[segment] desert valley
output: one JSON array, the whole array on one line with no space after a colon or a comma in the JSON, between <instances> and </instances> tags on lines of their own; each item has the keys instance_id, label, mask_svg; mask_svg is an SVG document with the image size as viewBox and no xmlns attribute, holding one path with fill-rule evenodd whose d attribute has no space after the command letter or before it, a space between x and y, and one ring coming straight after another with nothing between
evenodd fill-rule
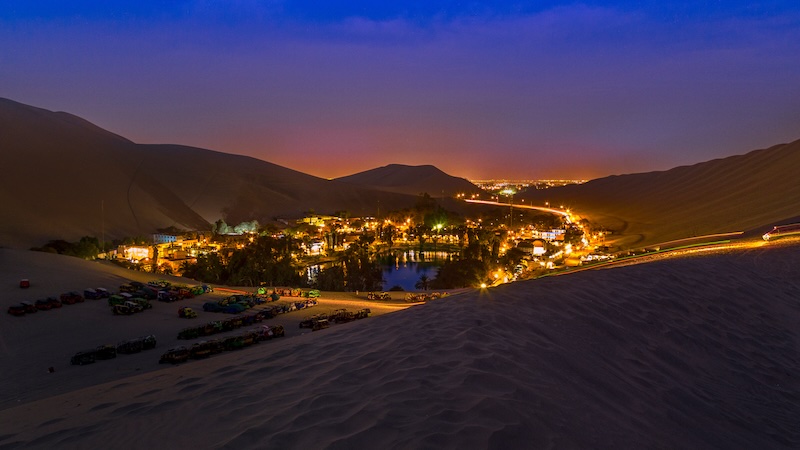
<instances>
[{"instance_id":1,"label":"desert valley","mask_svg":"<svg viewBox=\"0 0 800 450\"><path fill-rule=\"evenodd\" d=\"M791 225L800 221L800 141L665 171L614 176L545 189L528 189L499 196L430 166L392 165L330 181L256 159L185 146L137 144L72 115L0 99L0 157L7 170L0 182L3 207L0 256L3 308L101 286L116 294L131 283L213 288L190 298L143 300L151 309L135 314L116 314L106 298L0 318L0 424L0 448L719 448L797 448L800 444L800 240ZM228 259L255 245L275 245L295 232L294 261L316 262L322 274L355 251L450 252L443 267L467 258L473 241L486 271L462 284L392 290L347 279L340 289L324 289L321 277L290 293L292 286L260 278L264 271L226 283L159 272L158 256L151 253L149 270L117 262L125 238L192 232L225 243L218 225L257 220L262 229L232 238ZM233 317L209 310L209 303L225 304L237 295L259 300L237 317L270 311L249 324L256 330L283 328L286 336L266 335L246 346L233 339L245 329L219 329L219 336L181 335L187 328ZM153 335L158 341L153 348L87 364L70 364L77 352ZM73 242L102 233L102 258L81 258L28 249L54 241ZM565 256L570 237L558 237L557 228L575 229L574 254L604 256L601 262ZM523 241L538 242L507 267L497 263ZM159 364L159 357L181 345L192 357ZM360 311L370 309L366 320L334 320L338 310ZM210 357L198 351L211 340L224 352ZM485 228L496 238L496 252L479 236ZM330 218L297 231L308 215ZM339 212L368 218L359 229ZM433 223L423 217L431 211L447 211ZM178 317L183 307L192 308L197 318ZM485 204L465 201L483 195Z\"/></svg>"}]
</instances>

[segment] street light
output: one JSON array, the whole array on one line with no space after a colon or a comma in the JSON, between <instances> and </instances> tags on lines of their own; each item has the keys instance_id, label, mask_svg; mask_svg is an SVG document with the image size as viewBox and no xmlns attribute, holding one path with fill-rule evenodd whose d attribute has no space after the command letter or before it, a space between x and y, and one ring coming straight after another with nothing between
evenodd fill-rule
<instances>
[{"instance_id":1,"label":"street light","mask_svg":"<svg viewBox=\"0 0 800 450\"><path fill-rule=\"evenodd\" d=\"M438 240L440 231L443 227L443 224L439 223L436 223L433 228L436 230L436 235L434 239L434 252L437 252Z\"/></svg>"},{"instance_id":2,"label":"street light","mask_svg":"<svg viewBox=\"0 0 800 450\"><path fill-rule=\"evenodd\" d=\"M500 192L508 196L509 196L510 213L509 214L509 229L510 231L513 227L513 195L515 194L515 190L511 189L504 189L504 190Z\"/></svg>"}]
</instances>

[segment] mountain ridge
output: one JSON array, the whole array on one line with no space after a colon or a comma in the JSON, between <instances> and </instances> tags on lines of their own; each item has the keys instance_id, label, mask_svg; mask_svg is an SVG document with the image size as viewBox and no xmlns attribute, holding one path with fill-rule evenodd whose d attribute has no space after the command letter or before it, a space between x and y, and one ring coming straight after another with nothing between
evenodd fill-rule
<instances>
[{"instance_id":1,"label":"mountain ridge","mask_svg":"<svg viewBox=\"0 0 800 450\"><path fill-rule=\"evenodd\" d=\"M145 236L169 225L187 229L210 230L210 223L221 218L233 223L249 220L269 221L276 217L300 217L307 211L332 212L345 209L355 215L370 214L381 205L411 206L416 198L412 196L376 191L320 178L251 157L186 146L167 144L137 144L69 113L51 111L0 98L0 165L15 168L0 180L0 201L9 206L0 213L0 245L12 247L36 246L53 239L77 240L81 235L99 236L104 232L109 239L131 236Z\"/></svg>"},{"instance_id":2,"label":"mountain ridge","mask_svg":"<svg viewBox=\"0 0 800 450\"><path fill-rule=\"evenodd\" d=\"M232 223L256 219L260 221L298 217L311 210L321 213L348 211L352 215L369 215L380 209L399 209L412 206L419 195L426 192L433 197L481 191L467 180L449 175L432 165L391 164L330 181L252 157L174 144L138 144L71 114L47 110L0 98L0 164L10 169L0 180L0 201L9 206L0 212L0 246L29 247L54 239L75 240L84 235L98 236L104 229L109 238L146 235L167 226L203 230L220 218ZM800 216L800 184L796 180L796 168L800 167L800 140L746 153L653 172L609 176L578 185L520 192L514 197L532 204L562 204L613 232L616 246L627 248L711 233L754 230ZM446 199L455 209L463 204Z\"/></svg>"},{"instance_id":3,"label":"mountain ridge","mask_svg":"<svg viewBox=\"0 0 800 450\"><path fill-rule=\"evenodd\" d=\"M454 196L460 193L479 193L480 189L466 179L450 175L432 165L408 165L395 163L371 169L335 179L336 181L392 192L414 195L418 195L426 193L433 197L441 195Z\"/></svg>"}]
</instances>

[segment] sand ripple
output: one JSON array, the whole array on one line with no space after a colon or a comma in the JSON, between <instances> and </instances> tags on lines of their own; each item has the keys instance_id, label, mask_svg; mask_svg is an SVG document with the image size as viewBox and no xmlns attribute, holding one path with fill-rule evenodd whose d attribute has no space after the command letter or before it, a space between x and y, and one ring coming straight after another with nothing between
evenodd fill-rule
<instances>
[{"instance_id":1,"label":"sand ripple","mask_svg":"<svg viewBox=\"0 0 800 450\"><path fill-rule=\"evenodd\" d=\"M545 448L800 448L800 350L800 272L785 269L800 266L797 249L762 250L741 255L724 255L668 261L508 285L485 292L452 297L396 313L136 377L0 411L0 422L21 425L0 436L0 448L144 448L148 447L253 448Z\"/></svg>"}]
</instances>

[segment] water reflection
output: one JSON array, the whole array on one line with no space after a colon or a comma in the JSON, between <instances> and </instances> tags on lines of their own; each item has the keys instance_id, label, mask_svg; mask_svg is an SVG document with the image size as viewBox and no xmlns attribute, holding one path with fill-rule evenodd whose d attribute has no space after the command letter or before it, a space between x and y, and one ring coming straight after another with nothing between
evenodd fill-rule
<instances>
[{"instance_id":1,"label":"water reflection","mask_svg":"<svg viewBox=\"0 0 800 450\"><path fill-rule=\"evenodd\" d=\"M403 251L395 251L388 255L381 261L383 266L383 289L388 290L394 287L398 286L405 291L417 290L416 285L424 274L429 281L435 278L439 267L446 261L450 260L454 254L449 252L439 251L419 251L410 249Z\"/></svg>"},{"instance_id":2,"label":"water reflection","mask_svg":"<svg viewBox=\"0 0 800 450\"><path fill-rule=\"evenodd\" d=\"M415 286L423 275L427 276L430 281L435 278L439 267L445 262L454 257L457 253L441 251L420 251L412 249L406 250L397 250L377 256L382 269L384 282L383 291L399 285L405 291L417 290ZM307 267L306 274L309 284L313 285L319 272L324 269L331 267L334 263L324 263Z\"/></svg>"}]
</instances>

